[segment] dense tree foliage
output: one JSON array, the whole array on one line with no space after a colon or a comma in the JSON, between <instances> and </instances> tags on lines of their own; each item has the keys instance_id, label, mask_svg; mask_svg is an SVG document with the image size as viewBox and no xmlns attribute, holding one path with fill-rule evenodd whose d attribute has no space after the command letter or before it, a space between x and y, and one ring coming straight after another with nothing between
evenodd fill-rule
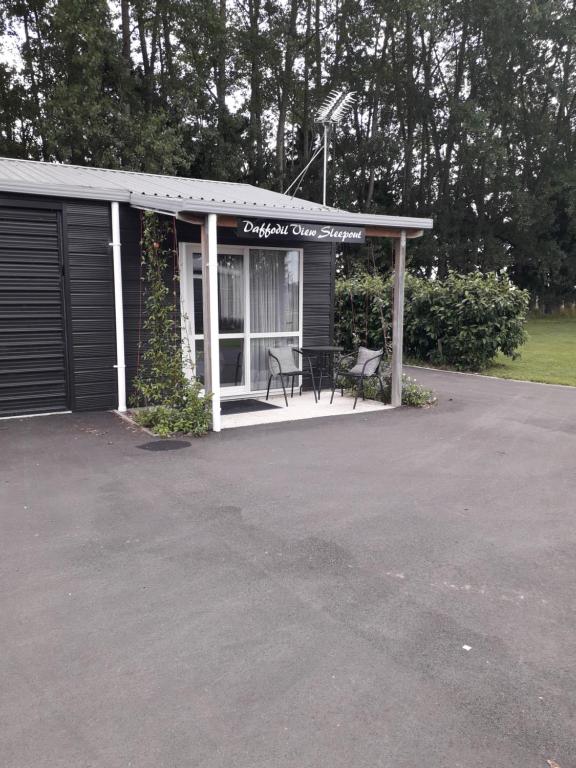
<instances>
[{"instance_id":1,"label":"dense tree foliage","mask_svg":"<svg viewBox=\"0 0 576 768\"><path fill-rule=\"evenodd\" d=\"M434 216L436 232L411 248L412 264L425 273L509 268L509 274L545 306L574 298L576 278L575 182L576 118L575 59L576 13L574 0L108 0L0 0L0 29L3 47L0 62L0 155L246 181L282 190L306 163L320 141L313 114L331 87L356 91L356 105L332 139L330 202L358 210ZM314 165L298 193L318 200L320 196L320 164Z\"/></svg>"}]
</instances>

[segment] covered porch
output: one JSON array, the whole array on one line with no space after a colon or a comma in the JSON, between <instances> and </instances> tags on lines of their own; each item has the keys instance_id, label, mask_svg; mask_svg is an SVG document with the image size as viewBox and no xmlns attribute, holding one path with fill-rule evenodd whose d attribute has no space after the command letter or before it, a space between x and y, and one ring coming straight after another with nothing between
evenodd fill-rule
<instances>
[{"instance_id":1,"label":"covered porch","mask_svg":"<svg viewBox=\"0 0 576 768\"><path fill-rule=\"evenodd\" d=\"M189 375L200 379L211 398L213 431L245 425L381 410L402 404L402 350L405 265L408 240L419 237L433 225L430 219L373 215L348 212L276 194L274 204L253 202L249 207L246 203L167 199L160 202L146 196L132 197L131 206L171 215L179 229L179 275L182 342L190 362ZM296 360L303 347L334 344L334 297L336 248L343 243L364 244L367 237L387 238L392 241L394 292L391 360L386 361L390 371L391 403L387 406L375 401L360 401L354 411L353 398L337 396L331 406L329 392L316 402L312 393L306 360L301 357L301 366L307 374L296 379L296 390L303 385L305 392L285 403L278 378L272 383L270 405L229 411L226 403L242 399L262 402L272 378L268 376L269 351L282 346L293 349Z\"/></svg>"},{"instance_id":2,"label":"covered porch","mask_svg":"<svg viewBox=\"0 0 576 768\"><path fill-rule=\"evenodd\" d=\"M422 228L408 227L410 220L402 221L403 226L389 227L347 225L348 233L359 231L362 243L366 236L391 238L393 242L394 276L394 303L391 370L391 402L388 406L375 401L361 400L353 410L354 398L338 393L330 405L330 393L325 391L317 402L311 390L289 400L287 407L280 389L273 390L267 407L228 410L226 403L243 398L262 403L267 373L268 346L272 348L279 344L302 347L304 293L302 263L304 256L298 236L280 242L273 237L241 248L219 243L218 232L224 228L236 231L251 220L209 213L204 217L182 212L179 217L199 226L201 235L196 254L187 245L181 245L181 292L184 342L193 350L194 375L202 377L206 391L212 393L212 422L214 431L234 427L365 412L397 407L402 402L402 354L404 287L407 241L422 234ZM269 281L264 292L254 274L279 257L281 280ZM276 314L281 303L282 319L291 314L287 325L261 325L261 307L272 305ZM282 226L282 219L257 224L261 233ZM202 303L202 335L197 334L198 306L200 295ZM281 228L290 238L290 229ZM194 284L201 279L202 288ZM318 230L310 225L308 232Z\"/></svg>"}]
</instances>

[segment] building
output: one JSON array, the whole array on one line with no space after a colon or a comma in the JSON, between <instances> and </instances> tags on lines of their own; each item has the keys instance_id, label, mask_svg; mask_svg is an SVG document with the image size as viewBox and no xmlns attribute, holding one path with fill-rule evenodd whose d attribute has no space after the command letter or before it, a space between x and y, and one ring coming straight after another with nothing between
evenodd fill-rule
<instances>
[{"instance_id":1,"label":"building","mask_svg":"<svg viewBox=\"0 0 576 768\"><path fill-rule=\"evenodd\" d=\"M213 392L213 423L219 429L220 398L253 394L265 389L266 348L274 343L327 344L332 341L336 246L343 242L363 243L365 236L394 238L396 267L393 378L393 404L399 404L401 392L403 286L406 241L432 228L432 220L347 212L248 185L0 158L0 416L106 409L125 410L137 364L141 316L140 245L141 210L151 210L174 217L178 243L183 326L192 344L197 373L205 378L207 389Z\"/></svg>"}]
</instances>

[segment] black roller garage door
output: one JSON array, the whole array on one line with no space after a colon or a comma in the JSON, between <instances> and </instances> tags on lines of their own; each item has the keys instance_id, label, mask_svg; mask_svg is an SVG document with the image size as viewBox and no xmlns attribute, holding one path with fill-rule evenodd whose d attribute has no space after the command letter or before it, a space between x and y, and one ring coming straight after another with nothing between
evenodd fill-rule
<instances>
[{"instance_id":1,"label":"black roller garage door","mask_svg":"<svg viewBox=\"0 0 576 768\"><path fill-rule=\"evenodd\" d=\"M0 416L39 413L66 410L68 406L65 319L63 304L59 211L46 209L5 207L0 203Z\"/></svg>"}]
</instances>

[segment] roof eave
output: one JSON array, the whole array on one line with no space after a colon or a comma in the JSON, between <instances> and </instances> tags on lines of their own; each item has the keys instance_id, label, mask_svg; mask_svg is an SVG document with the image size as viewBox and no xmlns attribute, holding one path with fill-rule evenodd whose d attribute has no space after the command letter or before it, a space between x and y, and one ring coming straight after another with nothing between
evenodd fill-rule
<instances>
[{"instance_id":1,"label":"roof eave","mask_svg":"<svg viewBox=\"0 0 576 768\"><path fill-rule=\"evenodd\" d=\"M427 218L405 217L351 212L322 206L310 209L289 205L285 206L239 203L224 201L169 197L164 195L149 195L131 192L126 189L57 184L43 185L40 190L37 183L11 180L1 180L0 185L0 192L9 192L46 197L50 196L75 199L104 200L111 202L126 202L137 208L157 211L166 215L193 214L205 215L211 213L240 217L291 220L321 224L328 224L386 228L396 230L411 230L415 236L424 230L432 230L434 220Z\"/></svg>"},{"instance_id":2,"label":"roof eave","mask_svg":"<svg viewBox=\"0 0 576 768\"><path fill-rule=\"evenodd\" d=\"M73 185L54 184L50 185L43 184L40 189L37 182L25 182L1 179L0 184L0 193L9 192L46 197L47 196L94 200L105 200L111 202L130 202L131 195L130 191L117 188L88 187Z\"/></svg>"},{"instance_id":3,"label":"roof eave","mask_svg":"<svg viewBox=\"0 0 576 768\"><path fill-rule=\"evenodd\" d=\"M292 207L282 207L253 204L239 204L209 200L191 200L132 194L131 205L136 208L152 210L173 215L184 214L198 214L205 215L209 213L252 218L263 218L300 221L321 224L380 227L401 230L432 230L434 220L427 218L404 217L350 212L337 209L309 210Z\"/></svg>"}]
</instances>

